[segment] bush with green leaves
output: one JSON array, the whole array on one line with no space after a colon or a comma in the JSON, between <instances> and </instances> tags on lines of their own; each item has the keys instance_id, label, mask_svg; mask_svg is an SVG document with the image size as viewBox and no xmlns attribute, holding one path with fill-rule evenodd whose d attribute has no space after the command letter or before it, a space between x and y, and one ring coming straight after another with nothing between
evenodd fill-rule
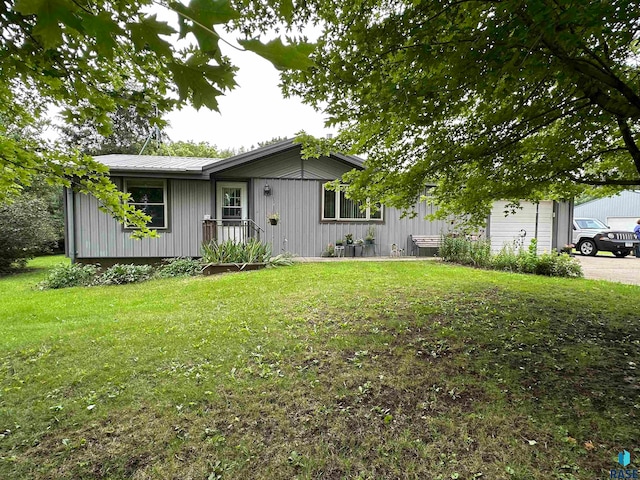
<instances>
[{"instance_id":1,"label":"bush with green leaves","mask_svg":"<svg viewBox=\"0 0 640 480\"><path fill-rule=\"evenodd\" d=\"M27 260L37 254L49 251L55 245L58 238L55 227L47 208L47 204L41 199L29 195L25 195L8 204L0 204L0 274L8 273L13 269L24 268Z\"/></svg>"},{"instance_id":2,"label":"bush with green leaves","mask_svg":"<svg viewBox=\"0 0 640 480\"><path fill-rule=\"evenodd\" d=\"M529 247L525 250L521 248L518 251L516 261L516 266L515 271L522 273L536 273L538 263L537 244L537 239L533 237L530 241Z\"/></svg>"},{"instance_id":3,"label":"bush with green leaves","mask_svg":"<svg viewBox=\"0 0 640 480\"><path fill-rule=\"evenodd\" d=\"M271 248L270 244L265 244L256 239L251 239L245 243L235 241L230 239L220 243L214 241L203 244L202 251L202 261L206 264L210 264L233 263L237 264L254 263L267 263L271 257Z\"/></svg>"},{"instance_id":4,"label":"bush with green leaves","mask_svg":"<svg viewBox=\"0 0 640 480\"><path fill-rule=\"evenodd\" d=\"M79 286L86 286L91 285L96 274L99 270L99 266L95 265L85 265L78 263L70 264L58 264L51 269L48 275L38 286L42 289L56 289Z\"/></svg>"},{"instance_id":5,"label":"bush with green leaves","mask_svg":"<svg viewBox=\"0 0 640 480\"><path fill-rule=\"evenodd\" d=\"M439 254L443 260L468 265L472 265L480 267L489 267L491 264L491 248L489 240L470 240L463 237L444 236L442 239L439 249Z\"/></svg>"},{"instance_id":6,"label":"bush with green leaves","mask_svg":"<svg viewBox=\"0 0 640 480\"><path fill-rule=\"evenodd\" d=\"M578 262L567 253L560 253L553 252L549 253L543 253L538 258L538 262L535 273L541 275L562 277L579 278L583 277L583 274L580 263Z\"/></svg>"},{"instance_id":7,"label":"bush with green leaves","mask_svg":"<svg viewBox=\"0 0 640 480\"><path fill-rule=\"evenodd\" d=\"M153 267L149 265L119 264L114 264L95 279L95 284L100 285L117 285L140 282L147 280L153 275Z\"/></svg>"},{"instance_id":8,"label":"bush with green leaves","mask_svg":"<svg viewBox=\"0 0 640 480\"><path fill-rule=\"evenodd\" d=\"M194 276L200 274L202 271L202 265L200 261L196 259L185 257L178 257L176 258L172 258L164 259L162 265L157 268L156 273L157 276L163 278L179 277L184 276Z\"/></svg>"},{"instance_id":9,"label":"bush with green leaves","mask_svg":"<svg viewBox=\"0 0 640 480\"><path fill-rule=\"evenodd\" d=\"M536 274L541 275L577 278L583 276L581 265L574 259L565 253L559 253L555 251L538 255L536 239L532 239L528 249L516 249L516 245L506 245L496 254L491 253L489 241L475 241L460 237L444 237L440 249L440 255L445 261L512 272Z\"/></svg>"},{"instance_id":10,"label":"bush with green leaves","mask_svg":"<svg viewBox=\"0 0 640 480\"><path fill-rule=\"evenodd\" d=\"M506 245L498 252L492 255L490 268L498 270L509 271L517 271L518 254L512 245Z\"/></svg>"},{"instance_id":11,"label":"bush with green leaves","mask_svg":"<svg viewBox=\"0 0 640 480\"><path fill-rule=\"evenodd\" d=\"M289 252L286 252L270 258L268 262L268 267L276 267L289 266L293 265L293 261L294 255Z\"/></svg>"}]
</instances>

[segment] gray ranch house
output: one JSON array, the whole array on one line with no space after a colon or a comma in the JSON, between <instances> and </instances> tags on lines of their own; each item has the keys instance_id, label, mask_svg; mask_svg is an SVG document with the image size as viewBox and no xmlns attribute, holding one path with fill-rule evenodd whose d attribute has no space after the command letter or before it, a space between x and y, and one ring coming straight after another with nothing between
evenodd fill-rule
<instances>
[{"instance_id":1,"label":"gray ranch house","mask_svg":"<svg viewBox=\"0 0 640 480\"><path fill-rule=\"evenodd\" d=\"M324 184L340 177L349 170L362 168L363 160L358 157L336 154L316 159L302 160L300 144L286 140L226 159L197 158L133 155L107 155L95 159L109 167L112 180L123 191L131 194L131 202L151 216L151 226L158 230L160 238L130 239L132 230L99 210L96 198L67 190L65 194L66 254L74 261L85 263L129 263L181 256L200 257L202 242L231 239L241 241L254 237L273 244L273 252L288 251L303 257L319 257L328 246L350 234L356 239L364 238L373 230L376 243L350 253L389 256L396 248L406 254L417 252L410 236L438 236L448 231L451 223L444 221L428 221L423 218L436 208L423 202L416 206L417 217L401 219L402 211L384 207L377 212L363 211L340 191L325 190ZM529 240L536 232L541 250L554 248L569 243L572 205L568 203L542 202L505 219L497 205L487 224L487 234L494 232L498 243L522 238L522 230L526 230ZM272 226L268 217L277 213L280 221Z\"/></svg>"}]
</instances>

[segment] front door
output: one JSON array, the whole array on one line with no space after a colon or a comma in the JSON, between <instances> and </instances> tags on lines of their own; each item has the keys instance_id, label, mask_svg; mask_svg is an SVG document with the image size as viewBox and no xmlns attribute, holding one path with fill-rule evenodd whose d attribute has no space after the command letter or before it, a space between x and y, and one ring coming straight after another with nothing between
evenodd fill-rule
<instances>
[{"instance_id":1,"label":"front door","mask_svg":"<svg viewBox=\"0 0 640 480\"><path fill-rule=\"evenodd\" d=\"M247 196L247 182L218 182L216 187L217 191L217 230L218 228L217 237L220 241L225 241L231 239L237 242L244 242L247 238L248 201Z\"/></svg>"}]
</instances>

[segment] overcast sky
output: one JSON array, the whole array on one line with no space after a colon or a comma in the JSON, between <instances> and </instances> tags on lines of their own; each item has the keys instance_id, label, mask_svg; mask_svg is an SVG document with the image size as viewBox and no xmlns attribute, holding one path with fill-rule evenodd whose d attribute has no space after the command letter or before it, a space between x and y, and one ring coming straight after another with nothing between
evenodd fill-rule
<instances>
[{"instance_id":1,"label":"overcast sky","mask_svg":"<svg viewBox=\"0 0 640 480\"><path fill-rule=\"evenodd\" d=\"M205 141L223 148L232 148L256 146L259 141L264 141L276 137L291 137L301 130L317 136L322 136L335 131L324 128L324 116L302 103L299 98L284 99L278 86L279 80L279 73L271 63L251 52L240 52L221 43L223 53L231 58L234 64L239 67L236 79L238 87L218 100L220 112L212 112L204 108L198 111L186 107L167 116L171 126L164 131L174 141L184 140ZM233 34L222 34L226 40L234 40Z\"/></svg>"},{"instance_id":2,"label":"overcast sky","mask_svg":"<svg viewBox=\"0 0 640 480\"><path fill-rule=\"evenodd\" d=\"M173 141L204 141L222 148L233 148L257 146L258 142L269 140L275 137L292 137L301 130L316 136L324 136L336 130L324 128L324 116L303 104L299 98L284 99L279 87L279 73L271 63L252 52L236 50L221 42L219 44L223 54L231 58L233 64L240 68L236 73L237 88L218 98L220 112L213 112L203 107L198 111L188 106L165 117L171 124L163 131ZM159 20L167 21L177 29L174 13L153 4L149 9L149 13L158 15ZM219 32L226 41L237 45L235 41L240 34L232 32L223 32L219 28ZM45 138L56 139L59 134L56 129L52 128L44 132ZM311 40L319 35L319 31L310 28L304 32ZM176 36L169 41L179 46ZM59 112L52 108L51 115L56 116ZM273 34L268 40L272 39L277 35Z\"/></svg>"}]
</instances>

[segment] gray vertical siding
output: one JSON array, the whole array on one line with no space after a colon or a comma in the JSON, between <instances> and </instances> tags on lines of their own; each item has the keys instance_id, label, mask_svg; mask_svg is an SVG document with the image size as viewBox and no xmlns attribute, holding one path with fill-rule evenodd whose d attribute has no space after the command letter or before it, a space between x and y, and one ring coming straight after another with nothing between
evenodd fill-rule
<instances>
[{"instance_id":1,"label":"gray vertical siding","mask_svg":"<svg viewBox=\"0 0 640 480\"><path fill-rule=\"evenodd\" d=\"M599 199L593 200L574 207L575 218L595 218L606 224L608 217L640 217L640 191L624 191L617 195Z\"/></svg>"},{"instance_id":2,"label":"gray vertical siding","mask_svg":"<svg viewBox=\"0 0 640 480\"><path fill-rule=\"evenodd\" d=\"M341 177L345 173L353 169L353 167L336 160L325 157L321 157L319 158L311 158L303 161L304 175L304 179L316 179L320 180L327 179L336 179Z\"/></svg>"},{"instance_id":3,"label":"gray vertical siding","mask_svg":"<svg viewBox=\"0 0 640 480\"><path fill-rule=\"evenodd\" d=\"M401 211L389 208L384 208L384 222L321 222L322 186L326 180L278 178L253 178L249 184L250 216L264 230L263 241L273 242L274 252L289 251L301 256L320 256L329 243L334 244L348 233L352 233L354 238L364 238L370 225L375 229L376 255L389 255L391 244L407 249L410 234L437 235L448 231L449 223L445 221L430 222L423 218L434 211L434 207L422 203L417 206L417 216L413 218L401 218ZM169 222L169 231L160 231L160 238L136 240L130 239L130 233L108 215L99 211L97 199L75 193L75 233L77 258L109 258L199 256L202 239L202 220L205 214L214 216L212 197L215 193L211 181L193 180L168 180ZM557 205L554 222L554 242L558 247L570 242L571 235L572 202L562 202ZM270 226L266 215L276 212L280 214L281 220L277 226ZM267 182L271 187L273 195L265 196L263 190ZM120 179L115 178L116 184L121 185Z\"/></svg>"},{"instance_id":4,"label":"gray vertical siding","mask_svg":"<svg viewBox=\"0 0 640 480\"><path fill-rule=\"evenodd\" d=\"M556 222L555 239L554 247L560 249L572 242L573 228L572 230L573 213L574 205L572 200L570 201L557 202L556 213Z\"/></svg>"},{"instance_id":5,"label":"gray vertical siding","mask_svg":"<svg viewBox=\"0 0 640 480\"><path fill-rule=\"evenodd\" d=\"M283 177L300 176L302 168L300 154L299 150L288 150L290 151L281 152L263 159L257 160L247 164L232 168L216 174L217 178L244 178L270 176L277 177Z\"/></svg>"},{"instance_id":6,"label":"gray vertical siding","mask_svg":"<svg viewBox=\"0 0 640 480\"><path fill-rule=\"evenodd\" d=\"M401 211L385 207L383 222L321 222L322 185L327 181L338 178L353 167L335 157L301 160L299 148L280 152L215 174L210 180L168 179L168 201L169 231L160 231L160 238L136 240L130 239L130 233L108 215L99 211L97 199L77 194L67 199L69 208L75 202L75 214L68 223L69 231L75 223L75 236L68 232L69 240L75 239L77 258L109 258L199 256L201 251L203 217L208 214L215 218L216 181L228 179L247 181L249 203L248 208L249 216L264 230L263 241L273 242L274 252L288 251L301 256L319 256L327 247L351 233L355 239L365 237L370 226L375 229L376 255L389 255L392 243L408 251L410 234L439 235L448 231L451 224L445 221L429 222L423 217L434 212L436 208L421 202L416 208L418 214L413 218L401 218ZM553 244L559 246L569 243L571 233L572 202L561 202L555 208L553 222ZM281 218L278 226L270 226L266 215L278 212ZM271 185L272 195L264 196L264 185ZM492 228L490 234L498 239L499 229ZM121 187L123 178L116 176L113 181ZM512 237L514 233L506 225L504 233ZM162 178L157 172L152 176Z\"/></svg>"},{"instance_id":7,"label":"gray vertical siding","mask_svg":"<svg viewBox=\"0 0 640 480\"><path fill-rule=\"evenodd\" d=\"M98 209L98 201L93 197L75 193L76 207L75 221L77 242L76 249L78 258L173 257L178 256L199 256L202 239L202 220L205 214L211 215L211 185L209 181L187 180L168 180L168 199L169 231L160 231L160 238L149 238L134 240L130 238L130 231L124 230L122 225Z\"/></svg>"},{"instance_id":8,"label":"gray vertical siding","mask_svg":"<svg viewBox=\"0 0 640 480\"><path fill-rule=\"evenodd\" d=\"M294 178L317 179L336 179L354 167L332 158L324 157L303 160L300 155L300 148L278 153L265 158L248 164L232 168L216 174L217 178Z\"/></svg>"},{"instance_id":9,"label":"gray vertical siding","mask_svg":"<svg viewBox=\"0 0 640 480\"><path fill-rule=\"evenodd\" d=\"M355 238L364 238L370 225L374 226L376 234L376 250L378 255L388 255L393 242L402 248L406 248L408 236L412 234L437 235L447 230L448 222L430 222L424 219L425 215L433 212L433 207L423 204L418 205L418 216L412 219L401 219L401 212L394 209L384 208L384 223L352 222L339 222L325 223L321 222L321 188L325 181L296 179L254 179L253 186L255 221L265 230L264 239L270 243L273 238L274 253L286 250L301 256L320 256L329 243L334 243L348 233L352 233ZM277 226L268 225L267 215L273 212L279 213L281 218ZM272 195L266 197L262 191L267 183L272 187Z\"/></svg>"}]
</instances>

